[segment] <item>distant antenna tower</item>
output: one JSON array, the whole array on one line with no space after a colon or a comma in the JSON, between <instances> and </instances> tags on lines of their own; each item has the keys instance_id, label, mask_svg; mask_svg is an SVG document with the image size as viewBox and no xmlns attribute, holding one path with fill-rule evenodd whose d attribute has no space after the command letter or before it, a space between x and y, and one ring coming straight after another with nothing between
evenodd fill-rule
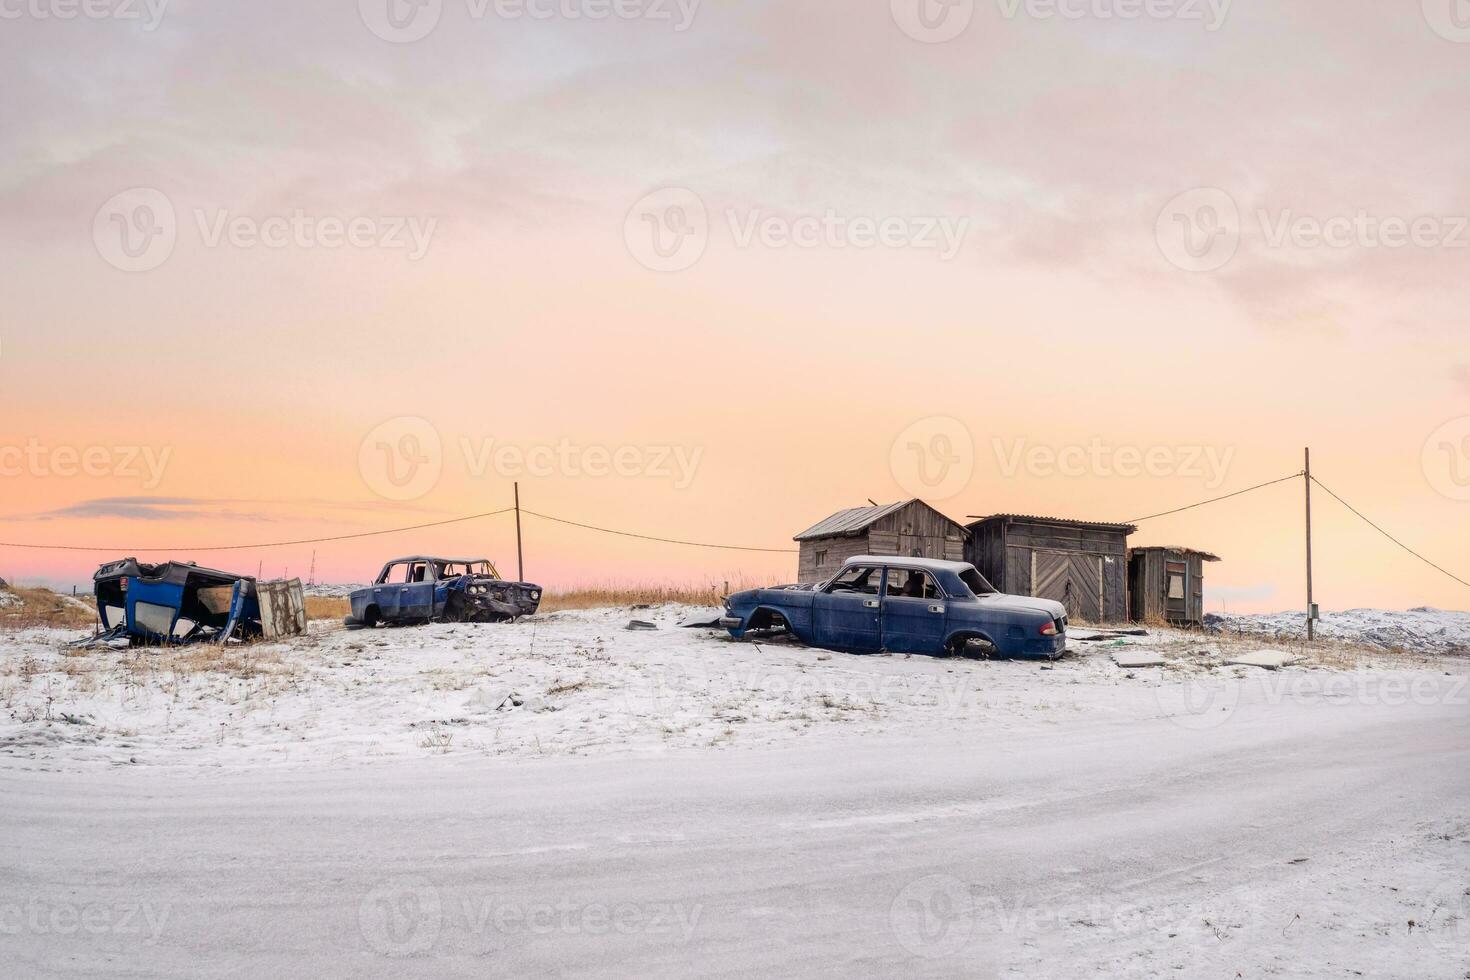
<instances>
[{"instance_id":1,"label":"distant antenna tower","mask_svg":"<svg viewBox=\"0 0 1470 980\"><path fill-rule=\"evenodd\" d=\"M314 585L314 574L316 551L313 550L312 555L308 579L308 585Z\"/></svg>"}]
</instances>

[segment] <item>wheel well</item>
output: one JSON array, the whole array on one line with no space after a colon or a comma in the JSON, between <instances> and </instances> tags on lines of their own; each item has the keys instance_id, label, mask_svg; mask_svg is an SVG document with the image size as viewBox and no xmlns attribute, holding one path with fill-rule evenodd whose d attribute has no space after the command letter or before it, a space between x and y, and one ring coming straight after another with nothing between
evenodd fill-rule
<instances>
[{"instance_id":1,"label":"wheel well","mask_svg":"<svg viewBox=\"0 0 1470 980\"><path fill-rule=\"evenodd\" d=\"M757 608L751 615L746 627L749 630L773 629L779 627L783 627L789 631L790 623L783 613L769 607L762 606Z\"/></svg>"},{"instance_id":2,"label":"wheel well","mask_svg":"<svg viewBox=\"0 0 1470 980\"><path fill-rule=\"evenodd\" d=\"M946 641L946 647L950 652L957 653L961 652L968 643L973 640L988 645L995 650L994 641L986 634L977 630L963 630L951 634Z\"/></svg>"}]
</instances>

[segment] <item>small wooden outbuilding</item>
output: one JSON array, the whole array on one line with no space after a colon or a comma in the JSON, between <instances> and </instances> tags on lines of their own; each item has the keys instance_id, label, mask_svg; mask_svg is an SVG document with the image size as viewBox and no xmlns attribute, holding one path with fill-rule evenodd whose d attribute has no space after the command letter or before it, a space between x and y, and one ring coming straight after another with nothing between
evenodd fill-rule
<instances>
[{"instance_id":1,"label":"small wooden outbuilding","mask_svg":"<svg viewBox=\"0 0 1470 980\"><path fill-rule=\"evenodd\" d=\"M850 508L833 514L794 537L799 544L798 582L803 583L820 582L836 572L848 558L860 555L904 556L959 561L965 560L965 528L917 498L890 504Z\"/></svg>"},{"instance_id":2,"label":"small wooden outbuilding","mask_svg":"<svg viewBox=\"0 0 1470 980\"><path fill-rule=\"evenodd\" d=\"M1216 554L1183 547L1151 546L1132 548L1129 553L1130 618L1137 622L1163 621L1180 626L1201 626L1203 622L1203 563L1221 560Z\"/></svg>"},{"instance_id":3,"label":"small wooden outbuilding","mask_svg":"<svg viewBox=\"0 0 1470 980\"><path fill-rule=\"evenodd\" d=\"M1137 529L1134 525L1083 521L1025 515L1001 514L979 519L968 526L969 536L965 557L1001 592L1056 600L1067 607L1069 619L1097 623L1126 621L1128 614L1127 589L1127 536Z\"/></svg>"}]
</instances>

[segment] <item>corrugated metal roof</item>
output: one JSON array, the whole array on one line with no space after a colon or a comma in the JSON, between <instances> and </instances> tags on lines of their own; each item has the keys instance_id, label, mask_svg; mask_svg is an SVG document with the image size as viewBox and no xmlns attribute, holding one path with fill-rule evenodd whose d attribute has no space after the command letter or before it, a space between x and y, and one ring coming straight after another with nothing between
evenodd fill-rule
<instances>
[{"instance_id":1,"label":"corrugated metal roof","mask_svg":"<svg viewBox=\"0 0 1470 980\"><path fill-rule=\"evenodd\" d=\"M1137 530L1136 525L1116 523L1089 521L1035 515L1002 513L977 518L973 523L979 523L992 520L1023 520L1055 525L1067 525L1091 528L1123 531L1127 533L1132 533Z\"/></svg>"},{"instance_id":2,"label":"corrugated metal roof","mask_svg":"<svg viewBox=\"0 0 1470 980\"><path fill-rule=\"evenodd\" d=\"M1221 557L1210 552L1195 548L1180 546L1172 546L1155 545L1151 546L1139 546L1131 547L1128 551L1150 551L1157 550L1199 555L1205 561L1221 561Z\"/></svg>"},{"instance_id":3,"label":"corrugated metal roof","mask_svg":"<svg viewBox=\"0 0 1470 980\"><path fill-rule=\"evenodd\" d=\"M821 538L857 534L864 530L880 519L915 502L914 498L886 505L867 506L850 508L835 513L795 536L793 540L800 541Z\"/></svg>"}]
</instances>

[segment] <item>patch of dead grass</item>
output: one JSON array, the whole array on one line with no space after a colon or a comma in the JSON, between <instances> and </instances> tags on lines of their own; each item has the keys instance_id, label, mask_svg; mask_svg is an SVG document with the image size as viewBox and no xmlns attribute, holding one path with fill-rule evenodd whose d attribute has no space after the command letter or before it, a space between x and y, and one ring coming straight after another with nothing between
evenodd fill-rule
<instances>
[{"instance_id":1,"label":"patch of dead grass","mask_svg":"<svg viewBox=\"0 0 1470 980\"><path fill-rule=\"evenodd\" d=\"M345 597L314 596L308 595L305 599L305 609L308 620L333 620L340 621L350 614L350 600Z\"/></svg>"},{"instance_id":2,"label":"patch of dead grass","mask_svg":"<svg viewBox=\"0 0 1470 980\"><path fill-rule=\"evenodd\" d=\"M96 621L96 611L86 600L56 593L46 588L10 586L7 591L20 599L20 605L0 608L0 626L18 629L45 627L65 629L84 629L93 626Z\"/></svg>"}]
</instances>

